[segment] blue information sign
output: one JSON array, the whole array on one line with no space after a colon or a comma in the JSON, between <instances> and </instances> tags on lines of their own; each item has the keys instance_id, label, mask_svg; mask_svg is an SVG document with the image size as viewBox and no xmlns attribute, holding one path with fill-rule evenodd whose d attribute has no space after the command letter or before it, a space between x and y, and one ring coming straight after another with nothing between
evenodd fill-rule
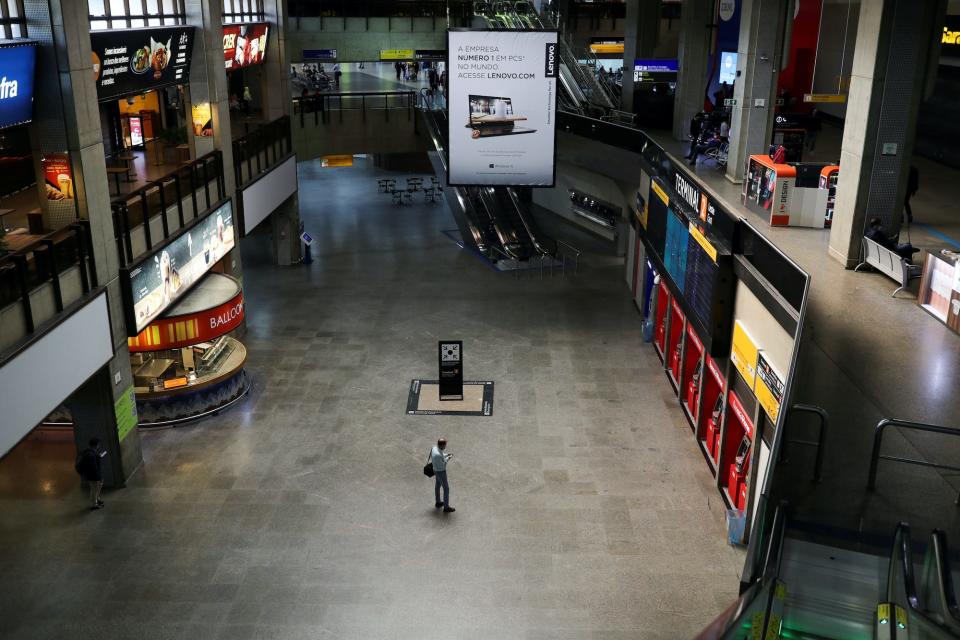
<instances>
[{"instance_id":1,"label":"blue information sign","mask_svg":"<svg viewBox=\"0 0 960 640\"><path fill-rule=\"evenodd\" d=\"M337 60L338 54L336 49L303 49L302 52L304 60Z\"/></svg>"},{"instance_id":2,"label":"blue information sign","mask_svg":"<svg viewBox=\"0 0 960 640\"><path fill-rule=\"evenodd\" d=\"M674 59L636 59L634 62L634 70L652 73L678 73L678 60Z\"/></svg>"},{"instance_id":3,"label":"blue information sign","mask_svg":"<svg viewBox=\"0 0 960 640\"><path fill-rule=\"evenodd\" d=\"M0 47L0 129L32 121L32 112L34 85L34 73L36 53L36 43L27 42L9 46Z\"/></svg>"}]
</instances>

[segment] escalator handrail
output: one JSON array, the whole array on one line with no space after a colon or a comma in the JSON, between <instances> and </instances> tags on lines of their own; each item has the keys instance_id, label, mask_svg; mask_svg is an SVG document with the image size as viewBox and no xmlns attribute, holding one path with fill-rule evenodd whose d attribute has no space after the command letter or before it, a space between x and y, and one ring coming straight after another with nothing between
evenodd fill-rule
<instances>
[{"instance_id":1,"label":"escalator handrail","mask_svg":"<svg viewBox=\"0 0 960 640\"><path fill-rule=\"evenodd\" d=\"M897 571L902 572L905 590L904 595L910 608L917 612L921 612L919 601L917 594L912 552L910 528L909 524L901 521L896 527L888 570L886 597L889 602L900 602L895 593Z\"/></svg>"},{"instance_id":2,"label":"escalator handrail","mask_svg":"<svg viewBox=\"0 0 960 640\"><path fill-rule=\"evenodd\" d=\"M519 261L523 259L523 256L513 250L510 245L519 243L516 229L508 229L501 217L496 215L496 210L495 203L490 202L490 195L485 188L479 188L478 191L481 204L485 207L486 211L504 251L508 254L509 258ZM510 238L509 230L513 232L514 238Z\"/></svg>"},{"instance_id":3,"label":"escalator handrail","mask_svg":"<svg viewBox=\"0 0 960 640\"><path fill-rule=\"evenodd\" d=\"M534 249L541 257L555 257L556 249L552 252L546 247L533 229L533 227L528 220L525 214L514 189L507 187L506 192L516 210L517 214L527 233L530 239Z\"/></svg>"},{"instance_id":4,"label":"escalator handrail","mask_svg":"<svg viewBox=\"0 0 960 640\"><path fill-rule=\"evenodd\" d=\"M955 623L960 623L960 605L958 605L945 532L939 529L935 529L932 533L932 545L936 566L939 595L944 612L952 618Z\"/></svg>"}]
</instances>

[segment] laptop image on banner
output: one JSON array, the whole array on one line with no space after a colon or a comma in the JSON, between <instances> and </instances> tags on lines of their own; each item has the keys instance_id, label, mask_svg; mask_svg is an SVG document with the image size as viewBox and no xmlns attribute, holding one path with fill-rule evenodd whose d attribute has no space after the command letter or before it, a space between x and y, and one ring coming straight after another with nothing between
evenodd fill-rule
<instances>
[{"instance_id":1,"label":"laptop image on banner","mask_svg":"<svg viewBox=\"0 0 960 640\"><path fill-rule=\"evenodd\" d=\"M505 97L470 95L470 120L465 126L474 130L471 134L473 138L534 133L536 129L519 126L515 123L528 120L525 116L515 115L511 98Z\"/></svg>"}]
</instances>

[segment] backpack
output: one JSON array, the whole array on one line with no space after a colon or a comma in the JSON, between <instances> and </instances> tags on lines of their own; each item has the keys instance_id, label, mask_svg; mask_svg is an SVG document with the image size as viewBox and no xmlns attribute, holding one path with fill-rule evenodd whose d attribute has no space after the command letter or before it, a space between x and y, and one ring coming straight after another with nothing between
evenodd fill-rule
<instances>
[{"instance_id":1,"label":"backpack","mask_svg":"<svg viewBox=\"0 0 960 640\"><path fill-rule=\"evenodd\" d=\"M86 477L86 476L90 469L89 460L90 449L85 449L78 454L76 458L74 467L76 472L82 477Z\"/></svg>"}]
</instances>

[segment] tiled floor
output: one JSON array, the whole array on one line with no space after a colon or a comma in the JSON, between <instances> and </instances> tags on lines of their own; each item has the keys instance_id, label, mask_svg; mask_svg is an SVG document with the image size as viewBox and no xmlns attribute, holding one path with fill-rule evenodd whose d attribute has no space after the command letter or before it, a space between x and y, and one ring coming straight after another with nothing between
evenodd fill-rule
<instances>
[{"instance_id":1,"label":"tiled floor","mask_svg":"<svg viewBox=\"0 0 960 640\"><path fill-rule=\"evenodd\" d=\"M621 283L620 266L587 257L576 280L520 278L494 272L441 234L455 225L443 204L394 207L375 187L380 171L364 167L324 169L315 162L301 167L300 202L307 229L316 240L312 266L280 269L269 264L267 228L242 241L249 332L245 339L255 388L245 403L197 425L143 434L144 465L126 489L108 493L104 511L86 512L79 489L62 498L0 497L0 638L281 638L674 639L690 637L735 599L743 554L725 543L722 504L652 349L642 344L637 314ZM408 381L434 376L439 338L463 338L467 377L496 380L496 406L490 418L405 416ZM432 483L420 473L431 443L444 434L455 457L449 469L455 514L443 516L433 508Z\"/></svg>"}]
</instances>

